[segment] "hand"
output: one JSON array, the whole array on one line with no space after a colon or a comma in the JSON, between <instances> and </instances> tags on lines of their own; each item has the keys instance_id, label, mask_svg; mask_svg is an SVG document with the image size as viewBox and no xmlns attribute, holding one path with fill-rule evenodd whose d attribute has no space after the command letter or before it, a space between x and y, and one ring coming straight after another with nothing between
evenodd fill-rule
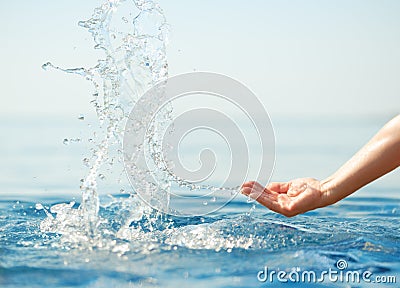
<instances>
[{"instance_id":1,"label":"hand","mask_svg":"<svg viewBox=\"0 0 400 288\"><path fill-rule=\"evenodd\" d=\"M327 200L327 193L323 192L323 186L320 181L310 178L302 178L286 182L279 182L270 183L266 188L256 182L247 182L242 185L241 193L254 199L264 206L271 210L290 217L318 208L326 206L329 204Z\"/></svg>"}]
</instances>

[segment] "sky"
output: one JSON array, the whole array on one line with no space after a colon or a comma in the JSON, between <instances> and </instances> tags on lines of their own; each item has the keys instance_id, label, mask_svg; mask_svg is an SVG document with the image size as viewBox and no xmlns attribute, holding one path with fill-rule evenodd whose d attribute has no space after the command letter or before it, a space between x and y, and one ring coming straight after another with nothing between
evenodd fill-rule
<instances>
[{"instance_id":1,"label":"sky","mask_svg":"<svg viewBox=\"0 0 400 288\"><path fill-rule=\"evenodd\" d=\"M395 0L329 1L322 0L294 1L282 0L278 1L262 0L243 1L237 0L192 0L188 1L166 0L160 2L171 28L168 50L168 58L171 75L194 71L208 71L220 73L233 77L249 87L258 97L271 115L345 115L394 114L399 112L400 100L400 16L400 1ZM94 8L103 1L87 0L52 1L48 0L29 1L0 1L1 44L0 49L0 78L2 83L0 113L12 117L31 115L77 115L93 108L89 105L91 88L90 84L77 76L41 70L41 65L48 61L63 67L92 67L99 55L93 48L93 42L88 32L77 25L78 20L89 19Z\"/></svg>"},{"instance_id":2,"label":"sky","mask_svg":"<svg viewBox=\"0 0 400 288\"><path fill-rule=\"evenodd\" d=\"M170 27L170 33L167 54L171 76L194 71L206 71L224 74L238 80L252 90L270 114L275 130L277 152L275 176L282 179L303 176L325 177L327 173L342 164L386 122L400 111L400 0L307 0L301 1L273 0L165 0L160 2ZM93 67L102 55L100 51L93 49L94 43L88 31L78 25L78 21L89 19L94 11L104 0L33 1L21 0L17 1L0 1L0 79L1 83L0 132L5 138L0 144L1 157L0 180L4 185L2 193L13 193L19 191L70 193L74 191L79 195L79 179L88 171L79 163L88 154L83 145L62 145L64 138L87 137L91 132L87 125L95 116L91 102L92 84L78 76L55 71L45 71L40 67L48 61L63 68ZM329 148L349 144L342 156L332 155L314 161L309 166L289 165L292 155L285 148L287 144L297 145L295 140L308 141L316 135ZM301 123L325 117L336 124L329 129L323 126L307 132ZM304 151L295 162L310 161L310 155ZM398 183L398 172L390 182L386 177L387 184ZM364 125L373 127L368 130L358 129ZM348 115L360 116L356 121ZM77 120L83 113L85 121Z\"/></svg>"}]
</instances>

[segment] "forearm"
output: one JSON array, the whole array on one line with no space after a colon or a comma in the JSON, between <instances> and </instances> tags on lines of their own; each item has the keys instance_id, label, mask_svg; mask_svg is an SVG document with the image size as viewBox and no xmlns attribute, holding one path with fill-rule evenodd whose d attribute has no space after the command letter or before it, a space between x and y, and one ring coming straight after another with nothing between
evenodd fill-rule
<instances>
[{"instance_id":1,"label":"forearm","mask_svg":"<svg viewBox=\"0 0 400 288\"><path fill-rule=\"evenodd\" d=\"M322 181L322 187L326 197L327 205L334 203L351 194L360 188L400 166L400 115L399 115L386 124L368 143L333 175Z\"/></svg>"}]
</instances>

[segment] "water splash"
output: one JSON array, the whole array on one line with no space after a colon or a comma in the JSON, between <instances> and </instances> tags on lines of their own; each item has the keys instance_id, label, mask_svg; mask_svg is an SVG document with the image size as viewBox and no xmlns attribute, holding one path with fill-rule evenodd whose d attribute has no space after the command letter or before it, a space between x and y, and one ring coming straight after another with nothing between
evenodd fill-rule
<instances>
[{"instance_id":1,"label":"water splash","mask_svg":"<svg viewBox=\"0 0 400 288\"><path fill-rule=\"evenodd\" d=\"M103 51L104 57L98 60L96 66L89 68L75 68L67 69L56 66L49 62L42 65L43 70L53 69L81 76L92 83L94 88L92 101L102 130L105 131L103 139L94 143L95 147L91 156L83 158L84 165L90 168L86 177L81 180L82 202L78 209L73 209L73 205L65 204L52 208L52 212L58 215L54 218L47 218L41 225L42 231L50 231L65 234L70 234L83 229L85 234L74 236L85 236L96 237L98 227L102 224L102 219L98 216L100 207L97 186L98 179L106 179L105 175L100 172L101 167L115 155L121 162L122 133L127 114L144 91L157 82L168 77L168 67L165 52L166 39L168 28L164 15L160 7L153 0L108 0L99 7L95 9L91 18L78 24L89 31L95 43L94 48ZM130 224L137 216L127 218L126 226ZM64 139L63 144L69 144L71 139ZM139 210L144 211L146 206Z\"/></svg>"},{"instance_id":2,"label":"water splash","mask_svg":"<svg viewBox=\"0 0 400 288\"><path fill-rule=\"evenodd\" d=\"M94 147L91 155L82 159L83 165L89 168L88 174L81 181L82 203L78 206L75 202L58 204L45 211L48 216L40 225L41 231L62 234L61 244L69 247L102 248L112 251L126 251L125 243L120 243L121 240L135 241L142 240L173 245L181 242L181 233L190 237L201 232L207 236L210 230L206 225L198 228L188 227L181 231L180 228L171 228L172 223L167 216L151 209L141 201L134 191L128 191L130 197L113 199L107 207L119 207L112 221L102 216L98 192L98 182L108 177L102 169L105 164L115 161L123 162L122 144L123 134L128 114L146 90L168 77L168 65L166 55L166 47L168 26L161 8L152 0L108 0L95 10L90 20L78 22L80 26L88 30L95 43L94 48L103 51L103 57L97 61L95 66L88 68L63 68L48 62L41 67L46 70L51 69L80 76L91 82L94 88L92 102L98 117L102 135L93 135L90 141ZM136 169L135 179L136 185L155 185L158 189L152 189L151 199L158 202L157 207L164 205L163 211L168 211L171 181L185 188L227 192L233 189L189 183L172 174L165 164L162 155L162 137L170 118L171 106L157 115L144 144L138 145L138 149L147 149L154 164L154 171ZM234 245L231 240L221 239L216 250L224 248L245 247L250 239L242 239ZM217 200L215 196L206 201L202 205L214 205ZM154 98L145 107L155 106L160 99ZM157 183L150 182L149 174L156 175ZM200 240L189 245L200 243L198 247L208 246ZM64 144L68 144L75 141L66 138ZM136 123L138 129L142 129L140 120ZM215 238L219 231L215 230L211 240ZM85 116L79 115L78 120L83 121ZM145 118L148 112L142 111Z\"/></svg>"}]
</instances>

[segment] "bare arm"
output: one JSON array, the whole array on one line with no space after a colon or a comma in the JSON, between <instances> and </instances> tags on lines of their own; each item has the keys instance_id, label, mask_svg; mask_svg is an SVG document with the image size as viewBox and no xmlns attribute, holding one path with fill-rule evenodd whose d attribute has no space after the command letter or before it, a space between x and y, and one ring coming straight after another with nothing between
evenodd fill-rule
<instances>
[{"instance_id":1,"label":"bare arm","mask_svg":"<svg viewBox=\"0 0 400 288\"><path fill-rule=\"evenodd\" d=\"M400 115L399 115L386 124L365 146L346 163L335 173L322 182L322 186L325 191L330 202L334 203L351 194L360 188L400 166Z\"/></svg>"},{"instance_id":2,"label":"bare arm","mask_svg":"<svg viewBox=\"0 0 400 288\"><path fill-rule=\"evenodd\" d=\"M399 115L386 124L366 145L338 170L333 175L322 181L310 178L305 178L293 180L288 182L272 183L266 187L262 187L259 183L253 182L244 183L242 187L242 193L256 199L261 204L274 211L290 217L311 210L333 204L358 190L360 188L400 166L400 115Z\"/></svg>"}]
</instances>

